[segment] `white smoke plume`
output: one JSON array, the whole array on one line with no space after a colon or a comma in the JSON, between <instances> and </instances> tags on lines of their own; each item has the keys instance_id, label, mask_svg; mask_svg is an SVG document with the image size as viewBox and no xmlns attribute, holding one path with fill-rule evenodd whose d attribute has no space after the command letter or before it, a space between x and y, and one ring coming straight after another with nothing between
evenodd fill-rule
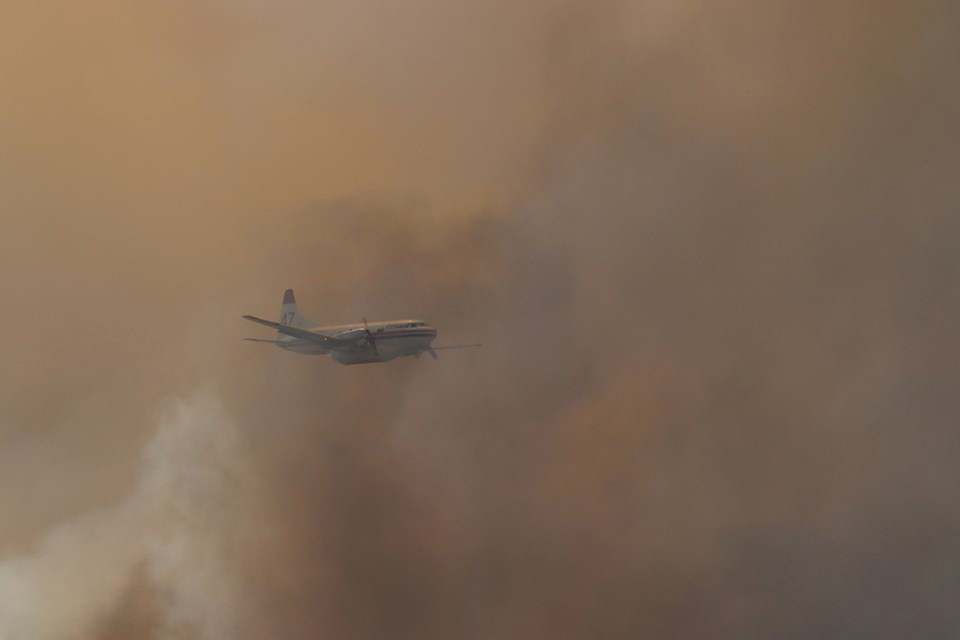
<instances>
[{"instance_id":1,"label":"white smoke plume","mask_svg":"<svg viewBox=\"0 0 960 640\"><path fill-rule=\"evenodd\" d=\"M157 595L150 603L151 618L139 632L158 639L189 637L216 639L238 637L243 620L235 614L243 609L243 586L232 570L231 548L224 542L256 538L263 530L250 516L257 490L244 466L235 424L212 389L169 403L157 420L157 431L142 453L142 473L121 503L87 513L58 525L27 552L5 556L0 564L0 637L4 640L115 637L138 631L123 627L125 614L134 601L124 596L133 590L147 590Z\"/></svg>"}]
</instances>

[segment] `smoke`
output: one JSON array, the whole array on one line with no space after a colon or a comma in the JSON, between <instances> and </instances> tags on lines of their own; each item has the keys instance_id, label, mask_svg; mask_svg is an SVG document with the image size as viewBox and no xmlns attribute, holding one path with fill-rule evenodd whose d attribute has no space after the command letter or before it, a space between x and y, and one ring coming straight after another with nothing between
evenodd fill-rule
<instances>
[{"instance_id":1,"label":"smoke","mask_svg":"<svg viewBox=\"0 0 960 640\"><path fill-rule=\"evenodd\" d=\"M5 9L0 120L6 232L0 240L6 294L23 306L5 316L0 393L0 639L419 637L953 637L958 629L956 417L957 152L956 12L948 3L767 2L491 2L457 6L424 0L397 8L373 2L216 2ZM286 287L294 286L306 316L332 323L368 318L423 317L440 328L439 343L482 341L484 349L368 367L341 367L237 340L260 329L241 325L241 313L272 316Z\"/></svg>"},{"instance_id":2,"label":"smoke","mask_svg":"<svg viewBox=\"0 0 960 640\"><path fill-rule=\"evenodd\" d=\"M157 431L142 453L141 476L121 503L70 519L43 535L34 549L0 564L0 637L6 638L181 637L185 634L215 638L237 635L242 623L243 584L230 567L235 561L232 545L253 543L268 527L250 520L251 503L256 501L256 484L243 465L244 454L237 440L236 427L210 389L174 403L158 418Z\"/></svg>"}]
</instances>

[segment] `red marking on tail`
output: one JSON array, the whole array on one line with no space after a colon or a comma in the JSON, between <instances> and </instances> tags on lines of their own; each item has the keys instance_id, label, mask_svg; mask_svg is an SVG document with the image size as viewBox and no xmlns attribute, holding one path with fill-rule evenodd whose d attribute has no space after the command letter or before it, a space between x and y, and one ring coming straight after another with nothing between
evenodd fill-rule
<instances>
[{"instance_id":1,"label":"red marking on tail","mask_svg":"<svg viewBox=\"0 0 960 640\"><path fill-rule=\"evenodd\" d=\"M289 289L284 292L283 304L295 304L296 302L293 290Z\"/></svg>"}]
</instances>

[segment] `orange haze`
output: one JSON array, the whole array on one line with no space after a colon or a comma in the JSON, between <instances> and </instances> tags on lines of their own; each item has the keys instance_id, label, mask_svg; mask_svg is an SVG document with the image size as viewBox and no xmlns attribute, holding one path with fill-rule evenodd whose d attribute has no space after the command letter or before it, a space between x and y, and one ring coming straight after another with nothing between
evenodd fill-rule
<instances>
[{"instance_id":1,"label":"orange haze","mask_svg":"<svg viewBox=\"0 0 960 640\"><path fill-rule=\"evenodd\" d=\"M29 3L13 0L0 7L0 280L5 301L0 362L0 640L419 638L953 638L958 631L958 365L960 13L952 2L738 0L728 3L600 0L448 2L198 0ZM295 287L305 315L329 323L416 316L439 326L441 343L483 341L485 348L375 366L343 367L239 340L268 333L239 319L242 313L273 316L285 287Z\"/></svg>"}]
</instances>

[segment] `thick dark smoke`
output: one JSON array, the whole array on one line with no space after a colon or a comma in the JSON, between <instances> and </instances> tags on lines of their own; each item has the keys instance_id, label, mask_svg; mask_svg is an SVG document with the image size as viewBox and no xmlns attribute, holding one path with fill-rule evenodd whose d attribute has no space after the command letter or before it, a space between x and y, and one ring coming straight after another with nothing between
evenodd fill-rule
<instances>
[{"instance_id":1,"label":"thick dark smoke","mask_svg":"<svg viewBox=\"0 0 960 640\"><path fill-rule=\"evenodd\" d=\"M4 208L5 362L0 368L0 639L533 638L954 638L960 631L958 417L959 136L958 11L949 2L599 2L381 3L261 3L253 1L5 8L0 119ZM379 366L343 367L238 341L261 328L241 325L240 314L273 315L285 287L295 287L305 314L330 323L378 317L424 317L440 327L440 342L483 341L484 349Z\"/></svg>"}]
</instances>

